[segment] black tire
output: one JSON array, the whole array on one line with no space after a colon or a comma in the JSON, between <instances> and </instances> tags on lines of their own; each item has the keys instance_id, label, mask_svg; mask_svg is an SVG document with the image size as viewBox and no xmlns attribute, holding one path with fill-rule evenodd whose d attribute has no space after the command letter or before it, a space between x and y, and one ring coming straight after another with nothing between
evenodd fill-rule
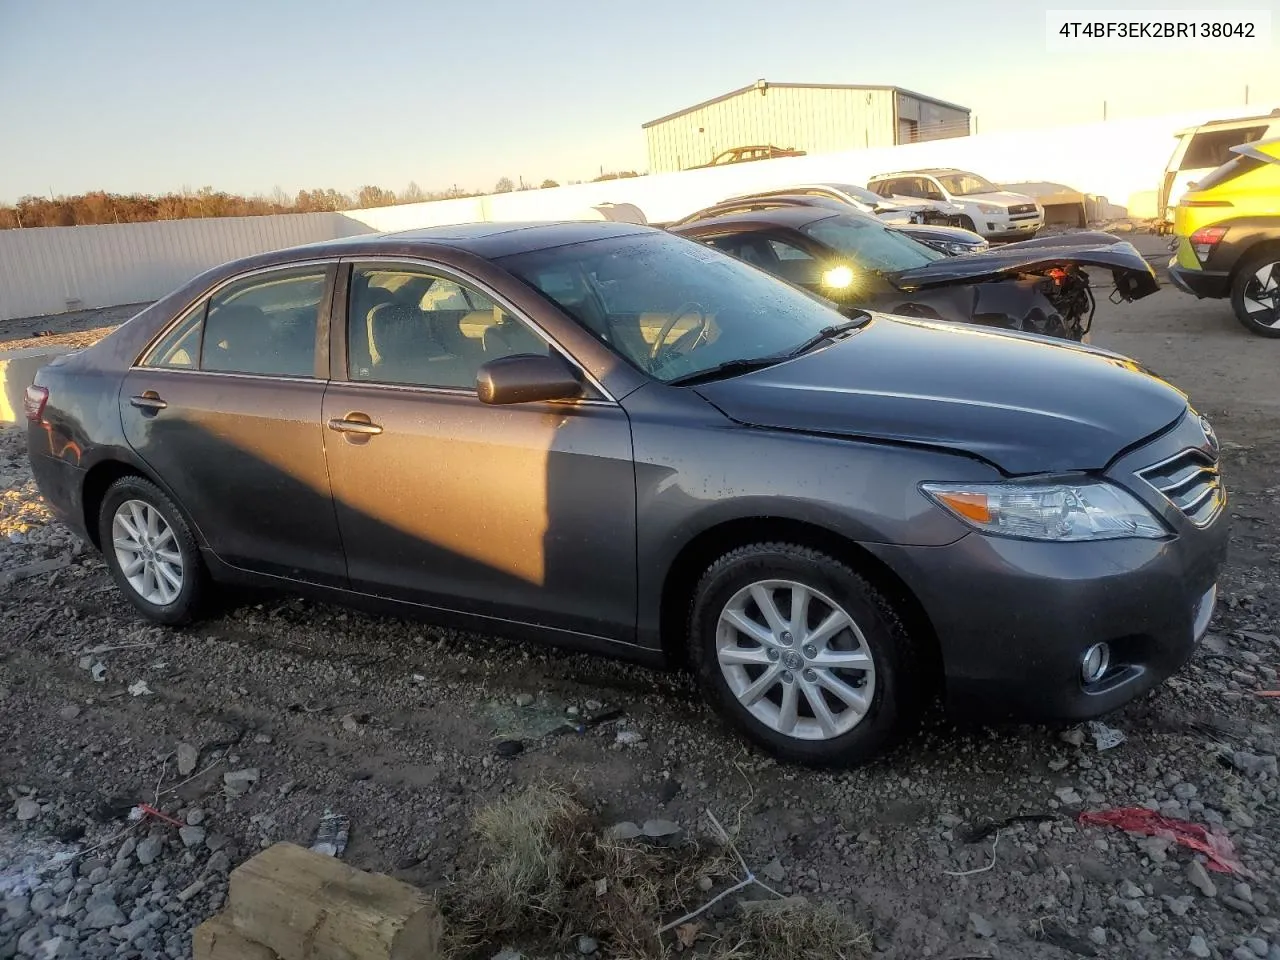
<instances>
[{"instance_id":1,"label":"black tire","mask_svg":"<svg viewBox=\"0 0 1280 960\"><path fill-rule=\"evenodd\" d=\"M153 483L139 476L126 476L115 481L106 491L99 510L98 529L103 554L117 585L128 600L148 619L169 626L179 626L191 622L203 610L210 588L208 573L203 563L197 541L182 513L168 496ZM113 523L119 507L129 501L140 501L157 511L173 532L173 541L182 561L182 584L173 600L163 605L149 601L130 583L122 568L114 545Z\"/></svg>"},{"instance_id":2,"label":"black tire","mask_svg":"<svg viewBox=\"0 0 1280 960\"><path fill-rule=\"evenodd\" d=\"M1245 299L1251 284L1257 283L1256 273L1270 265L1274 282L1280 283L1280 249L1274 248L1246 258L1240 265L1233 281L1231 292L1231 304L1236 317L1243 326L1253 334L1269 338L1280 338L1280 301L1277 301L1270 321L1279 325L1272 326L1257 319L1258 312L1251 316L1246 307Z\"/></svg>"},{"instance_id":3,"label":"black tire","mask_svg":"<svg viewBox=\"0 0 1280 960\"><path fill-rule=\"evenodd\" d=\"M927 698L927 673L921 665L917 646L886 598L846 564L814 549L787 543L757 543L738 548L720 557L706 570L697 588L690 616L689 653L700 687L711 706L738 731L780 759L816 766L851 766L874 758L915 723ZM827 739L802 739L775 730L744 707L731 688L717 659L716 640L721 613L736 594L754 582L772 579L794 581L823 594L844 608L861 632L874 661L874 688L869 708L852 729Z\"/></svg>"}]
</instances>

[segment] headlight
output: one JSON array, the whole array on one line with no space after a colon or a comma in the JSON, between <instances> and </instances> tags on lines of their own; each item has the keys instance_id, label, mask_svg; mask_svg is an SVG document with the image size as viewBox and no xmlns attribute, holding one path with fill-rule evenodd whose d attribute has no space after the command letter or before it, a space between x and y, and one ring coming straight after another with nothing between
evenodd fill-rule
<instances>
[{"instance_id":1,"label":"headlight","mask_svg":"<svg viewBox=\"0 0 1280 960\"><path fill-rule=\"evenodd\" d=\"M1003 214L1007 212L1004 208L997 205L990 204L978 203L977 208L978 212L987 215Z\"/></svg>"},{"instance_id":2,"label":"headlight","mask_svg":"<svg viewBox=\"0 0 1280 960\"><path fill-rule=\"evenodd\" d=\"M1157 539L1168 535L1168 530L1148 508L1126 491L1110 483L1097 481L1073 482L1046 480L1041 481L982 484L924 483L921 487L928 496L960 520L982 532L999 536L1046 541L1069 542L1131 538Z\"/></svg>"},{"instance_id":3,"label":"headlight","mask_svg":"<svg viewBox=\"0 0 1280 960\"><path fill-rule=\"evenodd\" d=\"M953 255L960 255L971 251L973 248L963 243L957 242L948 242L943 244L945 251Z\"/></svg>"}]
</instances>

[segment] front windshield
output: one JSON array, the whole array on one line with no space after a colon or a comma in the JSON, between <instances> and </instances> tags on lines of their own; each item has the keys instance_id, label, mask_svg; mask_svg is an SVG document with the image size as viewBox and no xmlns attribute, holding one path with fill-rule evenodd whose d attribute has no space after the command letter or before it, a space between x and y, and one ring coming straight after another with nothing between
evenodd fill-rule
<instances>
[{"instance_id":1,"label":"front windshield","mask_svg":"<svg viewBox=\"0 0 1280 960\"><path fill-rule=\"evenodd\" d=\"M959 173L948 175L942 175L937 178L951 195L967 195L998 192L1000 187L973 173Z\"/></svg>"},{"instance_id":2,"label":"front windshield","mask_svg":"<svg viewBox=\"0 0 1280 960\"><path fill-rule=\"evenodd\" d=\"M502 258L498 264L541 293L639 369L665 381L697 374L732 361L781 356L846 319L827 303L734 258L696 242L667 233L655 232L575 244Z\"/></svg>"},{"instance_id":3,"label":"front windshield","mask_svg":"<svg viewBox=\"0 0 1280 960\"><path fill-rule=\"evenodd\" d=\"M885 204L885 199L867 188L852 184L833 183L828 185L832 188L873 206L880 206Z\"/></svg>"},{"instance_id":4,"label":"front windshield","mask_svg":"<svg viewBox=\"0 0 1280 960\"><path fill-rule=\"evenodd\" d=\"M922 266L947 256L913 240L873 219L839 215L813 222L801 228L802 233L850 258L856 266L881 273L891 273Z\"/></svg>"}]
</instances>

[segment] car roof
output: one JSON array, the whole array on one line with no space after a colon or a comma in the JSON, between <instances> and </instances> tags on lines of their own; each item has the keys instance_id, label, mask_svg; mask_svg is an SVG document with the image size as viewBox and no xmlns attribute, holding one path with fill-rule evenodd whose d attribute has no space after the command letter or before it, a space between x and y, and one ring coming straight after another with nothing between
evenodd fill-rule
<instances>
[{"instance_id":1,"label":"car roof","mask_svg":"<svg viewBox=\"0 0 1280 960\"><path fill-rule=\"evenodd\" d=\"M874 180L879 180L893 177L917 175L933 175L959 173L969 172L956 168L919 168L921 169L907 170L875 175L869 179Z\"/></svg>"},{"instance_id":2,"label":"car roof","mask_svg":"<svg viewBox=\"0 0 1280 960\"><path fill-rule=\"evenodd\" d=\"M653 227L610 221L531 221L527 222L489 222L444 225L334 239L278 251L281 260L289 259L301 253L313 256L317 254L336 254L345 256L378 255L391 246L397 249L420 246L425 250L442 247L460 250L488 259L492 259L595 240L655 232Z\"/></svg>"}]
</instances>

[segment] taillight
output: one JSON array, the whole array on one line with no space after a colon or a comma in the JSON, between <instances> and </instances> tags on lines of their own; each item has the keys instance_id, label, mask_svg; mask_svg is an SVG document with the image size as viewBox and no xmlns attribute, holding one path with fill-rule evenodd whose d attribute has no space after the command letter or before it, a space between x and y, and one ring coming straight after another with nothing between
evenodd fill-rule
<instances>
[{"instance_id":1,"label":"taillight","mask_svg":"<svg viewBox=\"0 0 1280 960\"><path fill-rule=\"evenodd\" d=\"M1206 261L1216 246L1225 236L1228 228L1217 226L1208 226L1195 231L1189 239L1190 244L1201 263Z\"/></svg>"},{"instance_id":2,"label":"taillight","mask_svg":"<svg viewBox=\"0 0 1280 960\"><path fill-rule=\"evenodd\" d=\"M49 393L47 388L40 386L33 385L26 388L24 400L24 408L26 416L30 421L37 422L42 420Z\"/></svg>"}]
</instances>

